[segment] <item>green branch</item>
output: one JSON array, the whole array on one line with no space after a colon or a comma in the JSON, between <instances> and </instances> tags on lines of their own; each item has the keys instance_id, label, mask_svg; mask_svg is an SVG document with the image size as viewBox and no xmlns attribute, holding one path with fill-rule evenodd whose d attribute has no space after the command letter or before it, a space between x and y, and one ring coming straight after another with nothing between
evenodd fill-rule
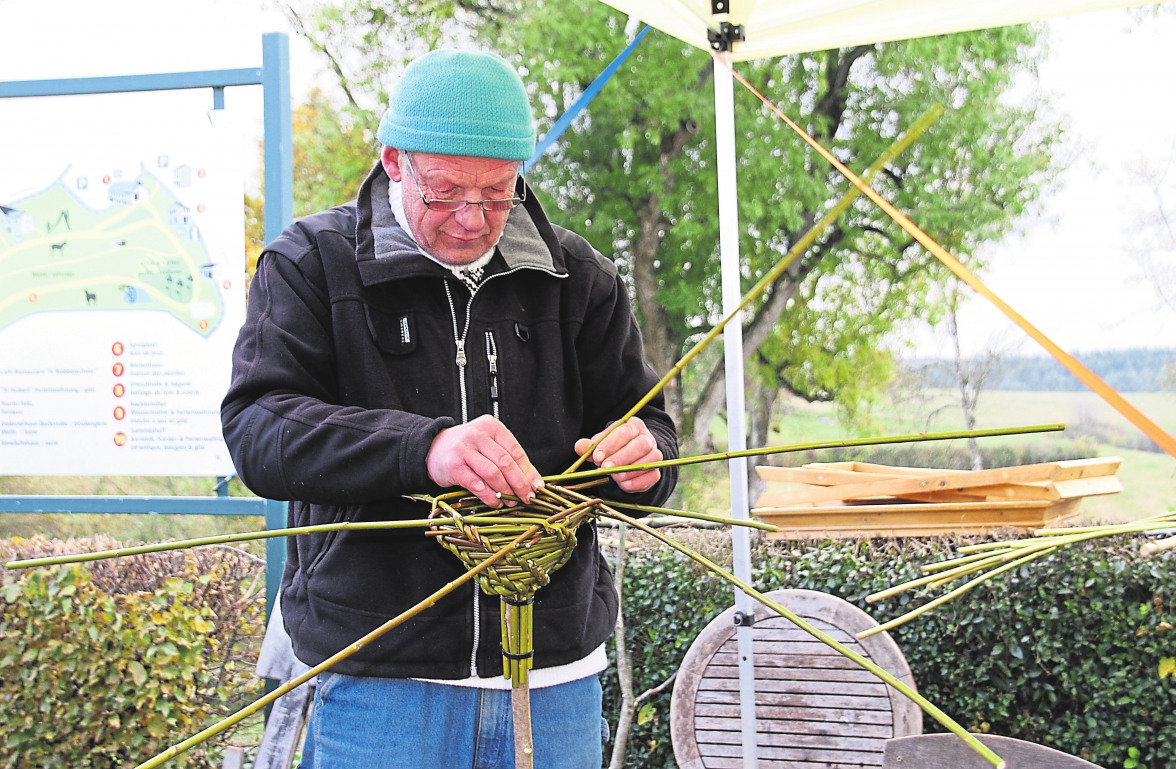
<instances>
[{"instance_id":1,"label":"green branch","mask_svg":"<svg viewBox=\"0 0 1176 769\"><path fill-rule=\"evenodd\" d=\"M1059 431L1066 429L1062 423L1031 426L1011 427L981 430L915 434L883 437L839 440L786 445L672 459L639 464L584 470L543 477L546 482L563 483L564 481L632 471L642 471L666 467L681 466L728 459L825 449L842 448L958 439L1002 436Z\"/></svg>"}]
</instances>

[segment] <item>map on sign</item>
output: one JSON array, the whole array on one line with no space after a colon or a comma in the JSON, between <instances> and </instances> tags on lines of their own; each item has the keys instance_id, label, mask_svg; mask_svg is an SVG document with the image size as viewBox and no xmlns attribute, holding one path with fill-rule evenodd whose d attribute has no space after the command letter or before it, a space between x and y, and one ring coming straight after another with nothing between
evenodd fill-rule
<instances>
[{"instance_id":1,"label":"map on sign","mask_svg":"<svg viewBox=\"0 0 1176 769\"><path fill-rule=\"evenodd\" d=\"M232 348L244 314L244 230L241 134L222 116L206 113L131 120L117 114L104 118L89 113L94 125L118 128L110 135L53 135L58 124L68 132L74 123L49 119L8 120L0 102L0 122L6 125L6 141L0 147L0 472L6 475L226 475L234 470L220 431L219 406L229 382Z\"/></svg>"},{"instance_id":2,"label":"map on sign","mask_svg":"<svg viewBox=\"0 0 1176 769\"><path fill-rule=\"evenodd\" d=\"M204 337L209 335L223 316L224 304L218 271L189 208L158 177L144 168L133 178L117 181L101 180L108 194L108 206L94 210L68 189L68 169L46 189L27 199L0 205L0 273L4 278L4 297L0 299L0 330L30 313L70 310L134 309L166 312ZM174 178L188 179L194 171L185 165L174 171ZM88 186L91 182L85 177L74 177L74 184Z\"/></svg>"}]
</instances>

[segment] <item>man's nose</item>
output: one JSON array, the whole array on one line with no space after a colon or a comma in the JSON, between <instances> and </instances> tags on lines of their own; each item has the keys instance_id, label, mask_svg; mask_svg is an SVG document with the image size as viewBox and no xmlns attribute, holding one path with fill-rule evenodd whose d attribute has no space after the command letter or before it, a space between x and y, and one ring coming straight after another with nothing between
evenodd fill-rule
<instances>
[{"instance_id":1,"label":"man's nose","mask_svg":"<svg viewBox=\"0 0 1176 769\"><path fill-rule=\"evenodd\" d=\"M483 228L486 223L485 213L480 204L470 203L455 213L459 222L466 230L479 230Z\"/></svg>"}]
</instances>

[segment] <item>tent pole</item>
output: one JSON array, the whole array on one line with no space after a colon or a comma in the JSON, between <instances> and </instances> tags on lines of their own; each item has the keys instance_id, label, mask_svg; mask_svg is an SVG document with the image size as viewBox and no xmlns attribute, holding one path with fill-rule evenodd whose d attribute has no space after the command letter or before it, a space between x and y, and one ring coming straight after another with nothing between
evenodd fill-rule
<instances>
[{"instance_id":1,"label":"tent pole","mask_svg":"<svg viewBox=\"0 0 1176 769\"><path fill-rule=\"evenodd\" d=\"M716 66L714 72L718 198L723 311L726 316L734 311L742 302L739 257L739 236L736 179L736 155L732 73L728 68ZM737 587L734 594L738 627L736 631L739 656L741 723L744 769L754 769L757 765L754 665L751 619L755 616L754 602ZM728 439L728 451L743 451L746 447L743 348L741 317L736 317L724 328L724 345ZM728 463L732 517L745 520L749 518L747 457L731 458ZM733 570L736 576L750 584L750 539L746 526L732 526Z\"/></svg>"}]
</instances>

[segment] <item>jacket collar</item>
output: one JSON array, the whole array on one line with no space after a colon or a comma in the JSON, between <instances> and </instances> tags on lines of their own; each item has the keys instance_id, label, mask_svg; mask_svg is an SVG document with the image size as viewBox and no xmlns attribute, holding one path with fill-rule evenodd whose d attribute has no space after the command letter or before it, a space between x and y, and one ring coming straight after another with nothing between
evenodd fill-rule
<instances>
[{"instance_id":1,"label":"jacket collar","mask_svg":"<svg viewBox=\"0 0 1176 769\"><path fill-rule=\"evenodd\" d=\"M409 277L444 277L453 275L446 268L420 253L417 244L393 216L388 199L389 180L381 164L377 163L361 186L357 201L356 259L363 283L369 285ZM525 203L511 211L506 227L486 272L486 276L523 269L537 269L561 278L567 273L556 235L534 195L528 194Z\"/></svg>"}]
</instances>

